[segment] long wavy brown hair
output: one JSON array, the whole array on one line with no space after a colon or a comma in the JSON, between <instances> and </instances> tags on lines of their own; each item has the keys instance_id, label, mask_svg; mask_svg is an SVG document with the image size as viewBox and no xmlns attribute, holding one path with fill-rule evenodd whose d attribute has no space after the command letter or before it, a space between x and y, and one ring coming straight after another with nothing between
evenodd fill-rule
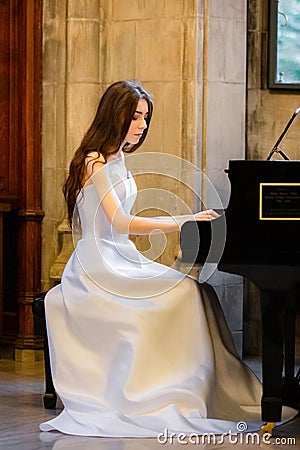
<instances>
[{"instance_id":1,"label":"long wavy brown hair","mask_svg":"<svg viewBox=\"0 0 300 450\"><path fill-rule=\"evenodd\" d=\"M148 114L146 119L147 127L144 131L141 138L137 144L132 144L126 143L122 150L129 153L134 152L144 141L148 132L153 109L152 96L136 81L118 81L109 86L101 98L93 121L86 133L70 164L69 174L63 186L63 192L67 203L69 224L72 225L72 218L77 196L82 189L86 171L85 159L90 152L96 151L99 158L101 154L106 162L108 156L112 154L117 153L125 139L130 125L135 113L138 103L140 99L145 99L148 104Z\"/></svg>"}]
</instances>

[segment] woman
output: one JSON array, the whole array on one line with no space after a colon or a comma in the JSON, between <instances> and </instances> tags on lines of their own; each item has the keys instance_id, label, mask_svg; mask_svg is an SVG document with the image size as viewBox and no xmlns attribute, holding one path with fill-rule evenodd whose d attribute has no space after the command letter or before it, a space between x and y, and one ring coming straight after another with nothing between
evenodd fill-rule
<instances>
[{"instance_id":1,"label":"woman","mask_svg":"<svg viewBox=\"0 0 300 450\"><path fill-rule=\"evenodd\" d=\"M135 217L129 213L136 197L136 186L133 178L126 168L124 153L134 152L145 141L152 115L152 98L138 82L119 81L111 85L101 99L94 119L71 163L69 175L64 187L70 223L75 222L74 209L78 212L82 229L82 235L64 271L61 284L50 291L46 298L46 312L52 372L55 388L65 408L57 417L40 425L42 432L56 429L64 433L89 436L154 437L161 433L199 433L236 431L236 421L253 421L252 426L257 429L260 419L261 385L252 372L238 359L214 291L207 285L199 285L195 280L167 267L149 260L137 251L128 234L147 234L158 231L167 232L177 231L187 219L210 220L218 216L213 210L203 211L196 214L166 218Z\"/></svg>"}]
</instances>

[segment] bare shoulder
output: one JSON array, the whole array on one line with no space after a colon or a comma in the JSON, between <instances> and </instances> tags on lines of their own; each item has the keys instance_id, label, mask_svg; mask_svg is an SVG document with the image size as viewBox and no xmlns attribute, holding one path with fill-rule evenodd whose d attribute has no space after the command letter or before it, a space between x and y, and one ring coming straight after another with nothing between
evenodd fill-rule
<instances>
[{"instance_id":1,"label":"bare shoulder","mask_svg":"<svg viewBox=\"0 0 300 450\"><path fill-rule=\"evenodd\" d=\"M100 154L100 157L97 151L91 151L85 158L85 175L83 181L83 186L93 183L90 179L93 174L99 169L104 166L105 162L104 156Z\"/></svg>"},{"instance_id":2,"label":"bare shoulder","mask_svg":"<svg viewBox=\"0 0 300 450\"><path fill-rule=\"evenodd\" d=\"M86 156L85 160L86 172L86 177L87 179L91 177L92 175L93 174L105 164L105 160L102 154L99 155L98 152L94 151L95 152L91 152Z\"/></svg>"},{"instance_id":3,"label":"bare shoulder","mask_svg":"<svg viewBox=\"0 0 300 450\"><path fill-rule=\"evenodd\" d=\"M97 151L93 151L89 152L85 159L85 164L88 165L91 163L100 163L105 164L106 161L105 160L103 155L101 154L99 155Z\"/></svg>"}]
</instances>

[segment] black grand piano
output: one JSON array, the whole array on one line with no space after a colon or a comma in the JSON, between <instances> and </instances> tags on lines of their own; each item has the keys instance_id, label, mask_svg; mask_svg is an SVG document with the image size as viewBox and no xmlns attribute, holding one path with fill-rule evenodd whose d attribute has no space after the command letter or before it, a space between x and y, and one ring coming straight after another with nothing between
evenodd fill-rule
<instances>
[{"instance_id":1,"label":"black grand piano","mask_svg":"<svg viewBox=\"0 0 300 450\"><path fill-rule=\"evenodd\" d=\"M300 161L284 160L269 160L265 161L247 160L231 160L227 171L231 186L231 195L227 209L219 218L209 222L186 222L181 229L181 240L182 258L184 262L203 264L216 264L220 271L242 275L256 284L260 291L262 319L262 371L263 375L262 420L271 424L281 420L281 412L283 404L299 408L300 401L298 380L294 373L295 367L295 317L297 292L300 281ZM223 246L224 226L226 240Z\"/></svg>"}]
</instances>

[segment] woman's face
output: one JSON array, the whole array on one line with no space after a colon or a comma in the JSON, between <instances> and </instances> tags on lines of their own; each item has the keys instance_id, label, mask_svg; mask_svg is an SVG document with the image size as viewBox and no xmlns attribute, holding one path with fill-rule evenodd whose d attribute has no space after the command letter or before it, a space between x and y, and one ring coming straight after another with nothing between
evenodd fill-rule
<instances>
[{"instance_id":1,"label":"woman's face","mask_svg":"<svg viewBox=\"0 0 300 450\"><path fill-rule=\"evenodd\" d=\"M144 99L140 99L137 106L134 116L132 120L126 136L124 144L127 143L133 144L137 144L142 136L143 132L147 127L146 121L148 114L148 102Z\"/></svg>"}]
</instances>

